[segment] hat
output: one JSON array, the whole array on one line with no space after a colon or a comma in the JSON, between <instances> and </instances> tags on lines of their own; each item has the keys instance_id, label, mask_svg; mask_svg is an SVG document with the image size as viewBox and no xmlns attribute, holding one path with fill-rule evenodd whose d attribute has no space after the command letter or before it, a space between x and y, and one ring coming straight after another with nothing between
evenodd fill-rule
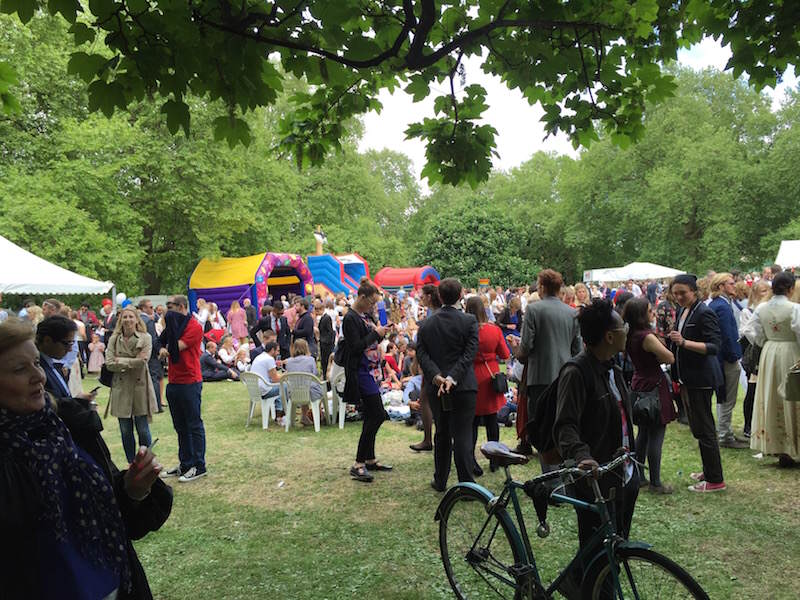
<instances>
[{"instance_id":1,"label":"hat","mask_svg":"<svg viewBox=\"0 0 800 600\"><path fill-rule=\"evenodd\" d=\"M103 307L104 306L108 306L112 305L112 300L109 298L104 298L101 303Z\"/></svg>"}]
</instances>

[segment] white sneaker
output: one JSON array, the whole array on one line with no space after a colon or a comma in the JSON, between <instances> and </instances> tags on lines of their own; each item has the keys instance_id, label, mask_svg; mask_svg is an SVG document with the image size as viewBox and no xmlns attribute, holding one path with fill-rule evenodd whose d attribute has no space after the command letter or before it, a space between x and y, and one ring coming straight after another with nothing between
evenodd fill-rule
<instances>
[{"instance_id":1,"label":"white sneaker","mask_svg":"<svg viewBox=\"0 0 800 600\"><path fill-rule=\"evenodd\" d=\"M184 483L193 481L198 479L207 475L207 471L205 470L201 472L195 467L191 467L187 472L179 477L179 481Z\"/></svg>"},{"instance_id":2,"label":"white sneaker","mask_svg":"<svg viewBox=\"0 0 800 600\"><path fill-rule=\"evenodd\" d=\"M163 479L175 477L180 477L182 474L180 470L180 466L176 466L166 471L162 471L159 476Z\"/></svg>"},{"instance_id":3,"label":"white sneaker","mask_svg":"<svg viewBox=\"0 0 800 600\"><path fill-rule=\"evenodd\" d=\"M282 416L277 419L277 422L280 427L285 427L285 426L286 420L285 422L286 417L284 416Z\"/></svg>"}]
</instances>

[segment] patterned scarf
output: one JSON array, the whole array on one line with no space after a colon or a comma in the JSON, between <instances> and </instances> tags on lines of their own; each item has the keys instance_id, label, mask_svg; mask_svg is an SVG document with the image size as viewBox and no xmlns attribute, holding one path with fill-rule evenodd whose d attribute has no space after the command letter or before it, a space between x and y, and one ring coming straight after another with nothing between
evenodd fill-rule
<instances>
[{"instance_id":1,"label":"patterned scarf","mask_svg":"<svg viewBox=\"0 0 800 600\"><path fill-rule=\"evenodd\" d=\"M129 590L131 582L126 545L126 536L120 512L110 482L98 466L81 458L66 426L57 416L48 399L44 409L28 415L17 415L5 409L0 409L0 451L10 452L16 461L27 468L37 483L40 496L46 508L37 518L45 528L54 532L57 542L72 541L81 555L92 564L119 574L122 589Z\"/></svg>"}]
</instances>

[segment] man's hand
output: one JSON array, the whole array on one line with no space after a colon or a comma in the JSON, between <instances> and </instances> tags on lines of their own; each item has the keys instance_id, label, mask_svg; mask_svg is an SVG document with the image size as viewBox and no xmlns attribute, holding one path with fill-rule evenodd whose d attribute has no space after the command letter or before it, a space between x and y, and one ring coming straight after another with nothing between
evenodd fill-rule
<instances>
[{"instance_id":1,"label":"man's hand","mask_svg":"<svg viewBox=\"0 0 800 600\"><path fill-rule=\"evenodd\" d=\"M142 500L148 495L153 484L158 478L162 468L152 451L142 445L139 450L124 476L124 488L127 495L132 499L138 501Z\"/></svg>"},{"instance_id":2,"label":"man's hand","mask_svg":"<svg viewBox=\"0 0 800 600\"><path fill-rule=\"evenodd\" d=\"M678 346L682 346L684 342L684 339L680 332L676 331L669 331L669 339Z\"/></svg>"},{"instance_id":3,"label":"man's hand","mask_svg":"<svg viewBox=\"0 0 800 600\"><path fill-rule=\"evenodd\" d=\"M166 347L162 347L159 351L159 359L165 359L169 356L169 352L167 348Z\"/></svg>"},{"instance_id":4,"label":"man's hand","mask_svg":"<svg viewBox=\"0 0 800 600\"><path fill-rule=\"evenodd\" d=\"M386 333L386 328L382 326L377 326L376 325L375 330L381 338L385 337Z\"/></svg>"},{"instance_id":5,"label":"man's hand","mask_svg":"<svg viewBox=\"0 0 800 600\"><path fill-rule=\"evenodd\" d=\"M596 473L599 465L593 458L588 458L583 460L578 464L578 468L589 471L592 471L592 475L596 477Z\"/></svg>"},{"instance_id":6,"label":"man's hand","mask_svg":"<svg viewBox=\"0 0 800 600\"><path fill-rule=\"evenodd\" d=\"M505 338L511 348L514 349L518 348L520 344L520 337L512 334L508 334Z\"/></svg>"}]
</instances>

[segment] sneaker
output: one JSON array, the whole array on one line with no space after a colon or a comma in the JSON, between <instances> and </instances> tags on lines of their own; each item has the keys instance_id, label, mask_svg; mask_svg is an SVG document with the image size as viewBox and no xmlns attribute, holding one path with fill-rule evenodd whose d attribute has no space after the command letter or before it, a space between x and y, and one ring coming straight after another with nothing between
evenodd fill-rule
<instances>
[{"instance_id":1,"label":"sneaker","mask_svg":"<svg viewBox=\"0 0 800 600\"><path fill-rule=\"evenodd\" d=\"M286 422L286 418L285 416L281 416L276 419L277 424L281 427L285 427Z\"/></svg>"},{"instance_id":2,"label":"sneaker","mask_svg":"<svg viewBox=\"0 0 800 600\"><path fill-rule=\"evenodd\" d=\"M520 441L516 447L512 452L523 455L530 456L534 454L533 448L532 448L531 444L525 441Z\"/></svg>"},{"instance_id":3,"label":"sneaker","mask_svg":"<svg viewBox=\"0 0 800 600\"><path fill-rule=\"evenodd\" d=\"M159 476L163 479L182 476L181 469L180 471L180 466L176 466L166 471L162 471Z\"/></svg>"},{"instance_id":4,"label":"sneaker","mask_svg":"<svg viewBox=\"0 0 800 600\"><path fill-rule=\"evenodd\" d=\"M710 483L706 481L702 481L688 487L688 490L692 492L704 493L717 492L725 490L727 486L724 482L716 483Z\"/></svg>"},{"instance_id":5,"label":"sneaker","mask_svg":"<svg viewBox=\"0 0 800 600\"><path fill-rule=\"evenodd\" d=\"M702 472L691 472L689 478L694 481L701 482L705 480L704 473Z\"/></svg>"},{"instance_id":6,"label":"sneaker","mask_svg":"<svg viewBox=\"0 0 800 600\"><path fill-rule=\"evenodd\" d=\"M187 472L179 477L179 481L183 483L190 482L198 479L207 475L207 470L200 471L195 467L191 467Z\"/></svg>"}]
</instances>

